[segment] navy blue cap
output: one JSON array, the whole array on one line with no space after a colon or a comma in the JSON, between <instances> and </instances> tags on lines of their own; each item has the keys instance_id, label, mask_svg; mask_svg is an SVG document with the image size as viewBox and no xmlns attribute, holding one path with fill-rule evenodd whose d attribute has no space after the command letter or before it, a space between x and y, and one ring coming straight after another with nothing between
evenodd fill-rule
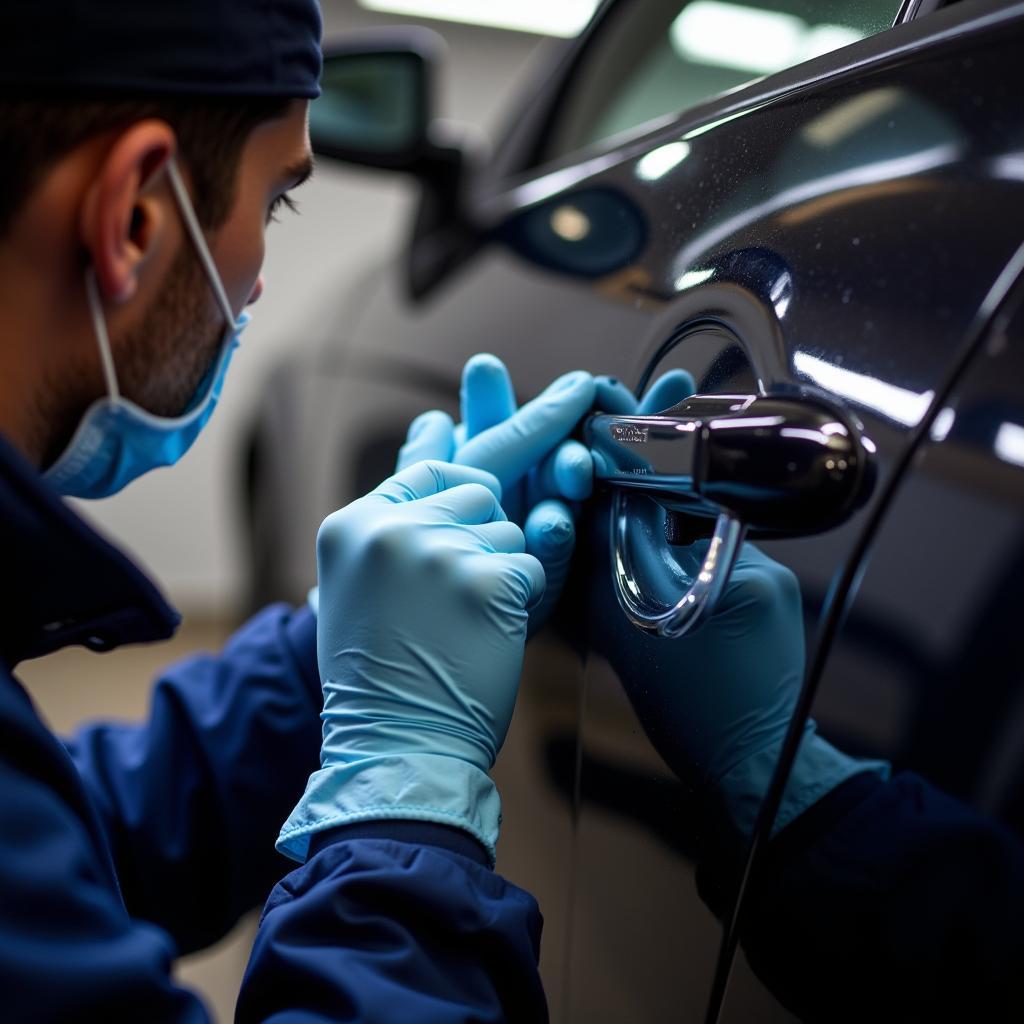
<instances>
[{"instance_id":1,"label":"navy blue cap","mask_svg":"<svg viewBox=\"0 0 1024 1024\"><path fill-rule=\"evenodd\" d=\"M0 0L0 91L44 91L75 95L90 93L315 98L319 93L322 22L317 0Z\"/></svg>"}]
</instances>

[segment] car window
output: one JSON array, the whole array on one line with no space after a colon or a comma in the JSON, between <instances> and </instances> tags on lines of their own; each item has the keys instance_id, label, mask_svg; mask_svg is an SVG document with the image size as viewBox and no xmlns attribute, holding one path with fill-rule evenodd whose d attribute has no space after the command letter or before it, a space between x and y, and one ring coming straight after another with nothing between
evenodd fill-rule
<instances>
[{"instance_id":1,"label":"car window","mask_svg":"<svg viewBox=\"0 0 1024 1024\"><path fill-rule=\"evenodd\" d=\"M689 0L623 0L602 24L574 72L541 153L543 162L556 158L659 117L683 110L705 99L891 27L900 7L899 0Z\"/></svg>"}]
</instances>

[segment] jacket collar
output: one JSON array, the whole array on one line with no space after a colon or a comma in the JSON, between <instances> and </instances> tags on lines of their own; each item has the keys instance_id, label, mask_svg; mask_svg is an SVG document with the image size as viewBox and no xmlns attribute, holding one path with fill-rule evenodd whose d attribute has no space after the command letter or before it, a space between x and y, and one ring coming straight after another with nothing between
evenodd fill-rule
<instances>
[{"instance_id":1,"label":"jacket collar","mask_svg":"<svg viewBox=\"0 0 1024 1024\"><path fill-rule=\"evenodd\" d=\"M10 666L25 658L39 656L69 645L82 644L94 650L108 650L125 643L167 639L181 619L143 572L64 503L35 469L0 435L0 655Z\"/></svg>"}]
</instances>

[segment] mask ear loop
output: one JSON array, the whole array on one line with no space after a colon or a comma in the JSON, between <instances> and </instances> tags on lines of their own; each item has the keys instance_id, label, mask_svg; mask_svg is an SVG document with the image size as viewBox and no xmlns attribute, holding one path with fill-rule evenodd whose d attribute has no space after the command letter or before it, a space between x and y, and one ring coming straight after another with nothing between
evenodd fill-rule
<instances>
[{"instance_id":1,"label":"mask ear loop","mask_svg":"<svg viewBox=\"0 0 1024 1024\"><path fill-rule=\"evenodd\" d=\"M85 285L88 305L99 350L102 368L109 396L115 402L121 399L104 315L98 289L94 268L90 264L85 273Z\"/></svg>"},{"instance_id":2,"label":"mask ear loop","mask_svg":"<svg viewBox=\"0 0 1024 1024\"><path fill-rule=\"evenodd\" d=\"M172 157L166 165L168 178L187 231L206 274L218 304L228 325L236 325L236 320L221 279L195 214L193 205L183 182L176 160Z\"/></svg>"}]
</instances>

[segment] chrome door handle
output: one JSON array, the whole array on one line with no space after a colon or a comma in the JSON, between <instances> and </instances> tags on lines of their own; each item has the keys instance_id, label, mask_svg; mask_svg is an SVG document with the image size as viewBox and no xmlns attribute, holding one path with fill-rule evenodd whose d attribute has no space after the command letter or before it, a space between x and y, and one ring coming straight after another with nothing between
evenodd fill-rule
<instances>
[{"instance_id":1,"label":"chrome door handle","mask_svg":"<svg viewBox=\"0 0 1024 1024\"><path fill-rule=\"evenodd\" d=\"M840 524L867 498L873 479L872 443L861 435L854 420L819 399L749 395L696 395L657 416L592 415L585 425L584 437L593 455L596 478L614 489L611 536L615 589L621 607L633 623L645 631L668 637L682 636L712 612L725 587L744 536L797 536L820 532ZM678 541L686 522L710 522L716 520L707 552L699 568L684 581L677 601L655 596L672 577L680 590L680 570L666 551L652 550ZM647 580L640 580L640 563L646 563Z\"/></svg>"}]
</instances>

